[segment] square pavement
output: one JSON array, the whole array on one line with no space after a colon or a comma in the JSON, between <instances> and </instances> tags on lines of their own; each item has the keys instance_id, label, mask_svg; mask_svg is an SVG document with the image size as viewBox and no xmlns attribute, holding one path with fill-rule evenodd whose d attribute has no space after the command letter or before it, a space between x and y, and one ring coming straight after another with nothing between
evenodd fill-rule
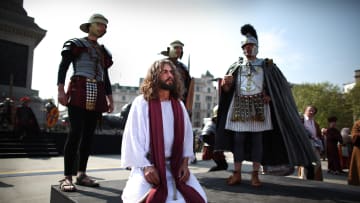
<instances>
[{"instance_id":1,"label":"square pavement","mask_svg":"<svg viewBox=\"0 0 360 203\"><path fill-rule=\"evenodd\" d=\"M41 203L50 202L51 185L58 185L58 181L63 178L63 156L57 157L31 158L18 158L0 159L0 203L19 203L23 202L30 203ZM115 181L123 181L127 179L129 171L120 167L120 154L114 155L91 155L88 164L88 175L100 182ZM331 183L334 188L352 187L347 185L347 175L333 175L326 173L327 169L327 161L323 161L322 165L324 180L325 183ZM191 164L190 169L197 177L201 178L214 163L210 160L201 160L201 153L196 153L197 160L196 164ZM229 167L228 172L233 169L232 153L226 153L226 157L229 163ZM244 162L243 167L243 173L251 172L251 162ZM285 180L290 180L297 177L294 175L287 176ZM213 175L223 176L227 173L216 174L219 172L214 172ZM209 196L214 195L212 192ZM203 184L207 183L199 181ZM316 182L314 181L306 181L309 182Z\"/></svg>"}]
</instances>

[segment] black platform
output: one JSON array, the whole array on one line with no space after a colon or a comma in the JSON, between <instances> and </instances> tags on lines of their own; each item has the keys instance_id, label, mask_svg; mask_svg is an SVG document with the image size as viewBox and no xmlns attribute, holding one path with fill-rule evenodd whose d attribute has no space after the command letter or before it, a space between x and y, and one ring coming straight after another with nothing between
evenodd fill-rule
<instances>
[{"instance_id":1,"label":"black platform","mask_svg":"<svg viewBox=\"0 0 360 203\"><path fill-rule=\"evenodd\" d=\"M242 184L234 186L229 186L225 184L225 180L230 174L229 170L220 172L202 173L196 175L207 194L209 203L214 203L263 202L272 202L276 203L281 202L306 203L311 202L343 202L345 203L360 202L360 187L306 180L301 180L293 178L265 175L260 176L263 186L259 188L250 187L250 174L243 174L243 179ZM85 203L101 202L114 203L122 203L121 197L122 191L125 185L126 180L119 180L117 181L106 181L100 182L101 187L97 188L92 188L77 186L78 192L66 193L59 191L59 186L54 184L51 188L51 192L50 203L68 203L72 202Z\"/></svg>"},{"instance_id":2,"label":"black platform","mask_svg":"<svg viewBox=\"0 0 360 203\"><path fill-rule=\"evenodd\" d=\"M12 131L0 131L0 158L17 158L40 157L49 157L63 155L63 151L65 142L68 133L42 132L37 135L30 136L26 136L23 138L16 137ZM106 131L102 131L95 134L93 140L91 150L91 154L95 155L104 154L121 154L121 149L122 135L118 133L106 134L104 132ZM98 134L103 132L104 134Z\"/></svg>"}]
</instances>

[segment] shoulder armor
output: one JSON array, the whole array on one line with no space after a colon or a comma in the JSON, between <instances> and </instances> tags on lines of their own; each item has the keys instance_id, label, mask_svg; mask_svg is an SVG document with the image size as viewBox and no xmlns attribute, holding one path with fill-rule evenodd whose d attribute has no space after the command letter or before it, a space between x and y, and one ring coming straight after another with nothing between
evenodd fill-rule
<instances>
[{"instance_id":1,"label":"shoulder armor","mask_svg":"<svg viewBox=\"0 0 360 203\"><path fill-rule=\"evenodd\" d=\"M62 52L66 51L70 51L72 46L73 46L73 43L69 41L66 41L63 46L62 51Z\"/></svg>"},{"instance_id":2,"label":"shoulder armor","mask_svg":"<svg viewBox=\"0 0 360 203\"><path fill-rule=\"evenodd\" d=\"M64 47L67 45L74 45L78 47L85 47L85 44L81 41L86 39L82 38L74 38L72 39L71 39L67 41L64 43Z\"/></svg>"},{"instance_id":3,"label":"shoulder armor","mask_svg":"<svg viewBox=\"0 0 360 203\"><path fill-rule=\"evenodd\" d=\"M101 45L105 53L108 57L112 58L112 55L110 51L103 45Z\"/></svg>"},{"instance_id":4,"label":"shoulder armor","mask_svg":"<svg viewBox=\"0 0 360 203\"><path fill-rule=\"evenodd\" d=\"M82 44L80 40L81 39L75 38L68 40L64 43L62 50L62 52L66 51L70 51L71 50L73 46L80 47L81 47Z\"/></svg>"},{"instance_id":5,"label":"shoulder armor","mask_svg":"<svg viewBox=\"0 0 360 203\"><path fill-rule=\"evenodd\" d=\"M188 72L188 68L185 64L178 60L177 63L180 67L181 67L186 71Z\"/></svg>"},{"instance_id":6,"label":"shoulder armor","mask_svg":"<svg viewBox=\"0 0 360 203\"><path fill-rule=\"evenodd\" d=\"M237 68L241 65L239 62L240 61L237 61L233 63L229 68L227 72L227 74L231 74L235 72Z\"/></svg>"},{"instance_id":7,"label":"shoulder armor","mask_svg":"<svg viewBox=\"0 0 360 203\"><path fill-rule=\"evenodd\" d=\"M78 56L81 52L86 51L87 51L87 48L83 41L84 40L86 39L82 38L74 38L69 40L64 43L63 48L61 53L63 54L68 51L71 51L68 53L70 53L75 56Z\"/></svg>"},{"instance_id":8,"label":"shoulder armor","mask_svg":"<svg viewBox=\"0 0 360 203\"><path fill-rule=\"evenodd\" d=\"M265 65L268 66L273 66L274 65L273 60L274 59L270 59L266 58L265 61Z\"/></svg>"}]
</instances>

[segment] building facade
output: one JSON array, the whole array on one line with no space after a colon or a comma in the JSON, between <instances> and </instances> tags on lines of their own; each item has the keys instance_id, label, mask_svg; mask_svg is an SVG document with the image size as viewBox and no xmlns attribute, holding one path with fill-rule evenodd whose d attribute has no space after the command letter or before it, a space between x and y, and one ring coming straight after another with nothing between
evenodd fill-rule
<instances>
[{"instance_id":1,"label":"building facade","mask_svg":"<svg viewBox=\"0 0 360 203\"><path fill-rule=\"evenodd\" d=\"M354 88L357 83L360 83L360 69L356 70L355 69L354 76L355 81L351 83L344 84L343 87L344 93L348 93L350 90Z\"/></svg>"},{"instance_id":2,"label":"building facade","mask_svg":"<svg viewBox=\"0 0 360 203\"><path fill-rule=\"evenodd\" d=\"M212 74L208 71L204 74L200 76L202 77L198 78L195 78L193 106L192 115L192 125L194 129L201 129L202 127L204 118L208 118L211 117L213 108L218 104L218 96L219 98L218 92L217 81Z\"/></svg>"},{"instance_id":3,"label":"building facade","mask_svg":"<svg viewBox=\"0 0 360 203\"><path fill-rule=\"evenodd\" d=\"M112 86L113 93L114 109L114 113L116 114L121 112L121 109L125 104L130 103L132 102L135 97L139 95L139 87L133 86L122 86L117 83L113 85Z\"/></svg>"}]
</instances>

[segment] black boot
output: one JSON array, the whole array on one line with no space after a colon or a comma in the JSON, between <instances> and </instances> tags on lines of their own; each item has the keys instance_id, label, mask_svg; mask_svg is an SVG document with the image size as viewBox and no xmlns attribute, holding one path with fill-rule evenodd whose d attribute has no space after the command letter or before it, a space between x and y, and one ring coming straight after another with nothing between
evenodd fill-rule
<instances>
[{"instance_id":1,"label":"black boot","mask_svg":"<svg viewBox=\"0 0 360 203\"><path fill-rule=\"evenodd\" d=\"M209 169L209 172L223 170L227 170L228 166L228 165L225 159L220 159L222 160L214 160L217 165L212 167L212 168Z\"/></svg>"}]
</instances>

